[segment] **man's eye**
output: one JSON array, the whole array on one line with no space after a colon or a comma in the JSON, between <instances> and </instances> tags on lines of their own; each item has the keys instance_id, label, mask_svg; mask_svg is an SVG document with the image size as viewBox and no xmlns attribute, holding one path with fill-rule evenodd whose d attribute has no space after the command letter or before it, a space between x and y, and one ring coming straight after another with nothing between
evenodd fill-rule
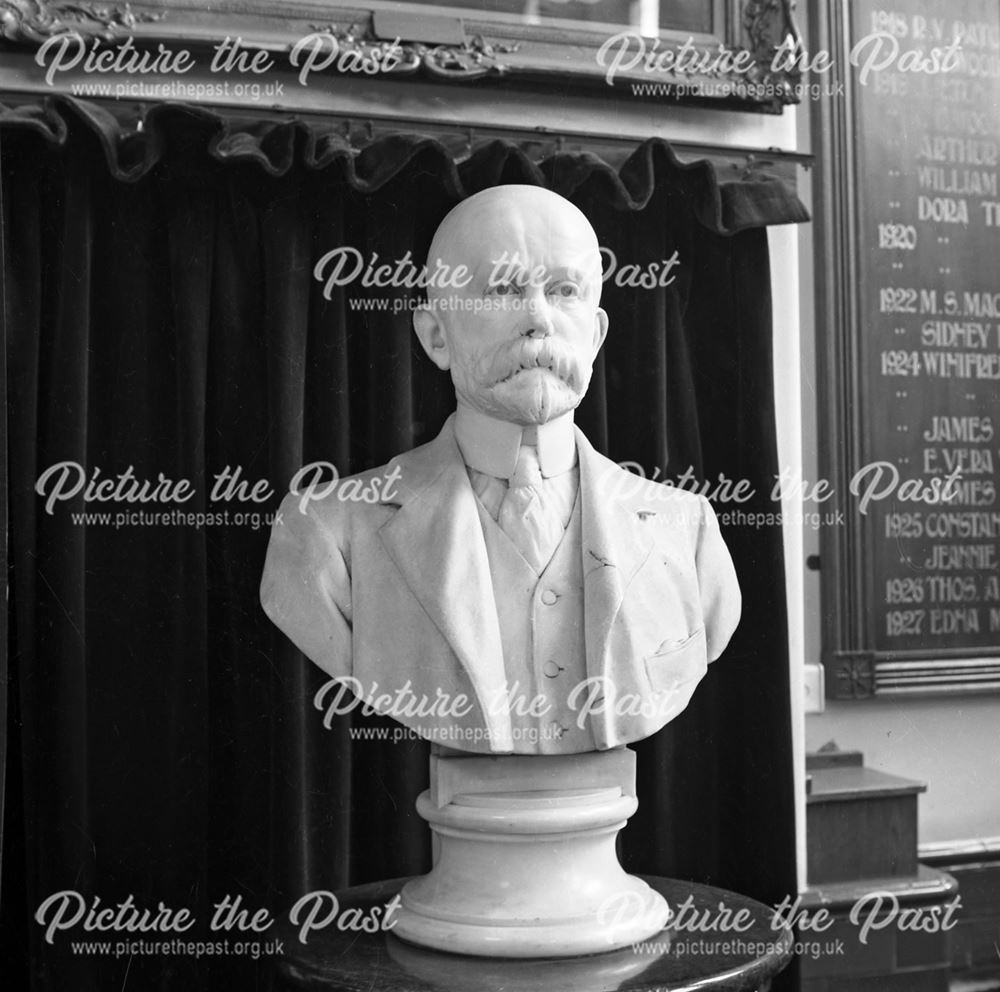
<instances>
[{"instance_id":1,"label":"man's eye","mask_svg":"<svg viewBox=\"0 0 1000 992\"><path fill-rule=\"evenodd\" d=\"M555 296L562 299L578 299L581 295L581 289L579 285L573 282L565 281L557 284L551 288L550 293Z\"/></svg>"},{"instance_id":2,"label":"man's eye","mask_svg":"<svg viewBox=\"0 0 1000 992\"><path fill-rule=\"evenodd\" d=\"M520 292L520 287L515 283L508 281L492 284L488 289L488 293L502 297L518 295Z\"/></svg>"}]
</instances>

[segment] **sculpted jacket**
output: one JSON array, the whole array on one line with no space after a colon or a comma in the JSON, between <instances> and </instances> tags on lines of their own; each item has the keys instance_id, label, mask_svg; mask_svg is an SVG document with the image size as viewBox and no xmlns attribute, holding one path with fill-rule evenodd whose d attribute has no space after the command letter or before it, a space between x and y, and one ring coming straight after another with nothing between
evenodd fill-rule
<instances>
[{"instance_id":1,"label":"sculpted jacket","mask_svg":"<svg viewBox=\"0 0 1000 992\"><path fill-rule=\"evenodd\" d=\"M500 631L487 552L475 496L455 438L452 417L436 439L370 471L342 481L336 491L317 499L289 493L272 530L261 587L264 611L306 656L332 677L343 679L360 698L428 739L469 751L506 754L514 750ZM638 477L596 452L577 428L582 539L587 690L578 696L598 750L616 747L651 735L683 710L710 662L721 654L739 621L741 600L734 567L706 498Z\"/></svg>"}]
</instances>

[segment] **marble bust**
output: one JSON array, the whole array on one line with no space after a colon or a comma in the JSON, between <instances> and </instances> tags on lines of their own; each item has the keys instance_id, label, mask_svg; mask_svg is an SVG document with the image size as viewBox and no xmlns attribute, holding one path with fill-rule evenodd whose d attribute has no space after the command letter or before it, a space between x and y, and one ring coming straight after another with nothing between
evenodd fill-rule
<instances>
[{"instance_id":1,"label":"marble bust","mask_svg":"<svg viewBox=\"0 0 1000 992\"><path fill-rule=\"evenodd\" d=\"M428 287L428 302L414 313L414 331L429 357L454 383L458 407L435 439L314 499L293 492L285 498L268 549L260 596L267 615L316 664L379 712L388 714L429 740L463 751L497 754L567 754L613 748L652 735L684 709L709 663L723 651L740 617L740 594L733 566L706 498L640 478L597 453L572 421L609 326L600 304L602 280L598 240L585 215L567 200L538 186L493 187L463 201L446 216L433 239L426 270L448 274ZM379 495L376 502L345 498L361 484Z\"/></svg>"},{"instance_id":2,"label":"marble bust","mask_svg":"<svg viewBox=\"0 0 1000 992\"><path fill-rule=\"evenodd\" d=\"M288 494L273 528L261 588L262 605L272 620L338 687L433 742L429 786L415 806L434 834L434 869L404 885L394 934L411 943L455 953L509 957L562 957L621 949L662 931L671 914L664 898L618 863L615 837L637 807L635 754L624 745L653 734L683 710L710 663L725 647L740 617L740 595L734 568L706 498L634 476L595 451L573 422L609 325L600 303L602 272L598 239L582 211L552 192L532 186L500 186L469 197L445 216L428 255L428 300L414 315L414 330L429 359L452 376L458 407L434 440L335 486Z\"/></svg>"}]
</instances>

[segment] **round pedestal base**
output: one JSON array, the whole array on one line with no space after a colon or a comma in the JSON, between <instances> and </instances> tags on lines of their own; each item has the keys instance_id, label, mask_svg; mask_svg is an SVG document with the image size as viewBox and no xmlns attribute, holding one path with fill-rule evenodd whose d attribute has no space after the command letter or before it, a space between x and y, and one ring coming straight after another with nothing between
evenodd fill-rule
<instances>
[{"instance_id":1,"label":"round pedestal base","mask_svg":"<svg viewBox=\"0 0 1000 992\"><path fill-rule=\"evenodd\" d=\"M426 792L417 799L418 813L431 824L439 854L432 872L405 885L396 915L393 935L416 944L455 953L499 957L565 957L616 950L652 937L666 927L670 914L666 901L643 881L624 872L617 860L615 838L637 806L635 799L616 788L585 789L456 795L446 806L436 807Z\"/></svg>"}]
</instances>

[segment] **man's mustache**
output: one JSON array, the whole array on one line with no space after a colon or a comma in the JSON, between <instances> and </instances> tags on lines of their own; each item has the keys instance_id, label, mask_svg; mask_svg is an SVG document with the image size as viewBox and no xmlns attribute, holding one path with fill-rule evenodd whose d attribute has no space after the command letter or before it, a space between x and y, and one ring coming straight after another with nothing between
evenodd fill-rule
<instances>
[{"instance_id":1,"label":"man's mustache","mask_svg":"<svg viewBox=\"0 0 1000 992\"><path fill-rule=\"evenodd\" d=\"M489 381L495 385L510 379L519 372L536 368L547 369L573 389L578 390L584 387L587 379L586 372L574 351L560 340L551 338L539 340L530 338L524 338L511 344L493 356L490 367Z\"/></svg>"}]
</instances>

